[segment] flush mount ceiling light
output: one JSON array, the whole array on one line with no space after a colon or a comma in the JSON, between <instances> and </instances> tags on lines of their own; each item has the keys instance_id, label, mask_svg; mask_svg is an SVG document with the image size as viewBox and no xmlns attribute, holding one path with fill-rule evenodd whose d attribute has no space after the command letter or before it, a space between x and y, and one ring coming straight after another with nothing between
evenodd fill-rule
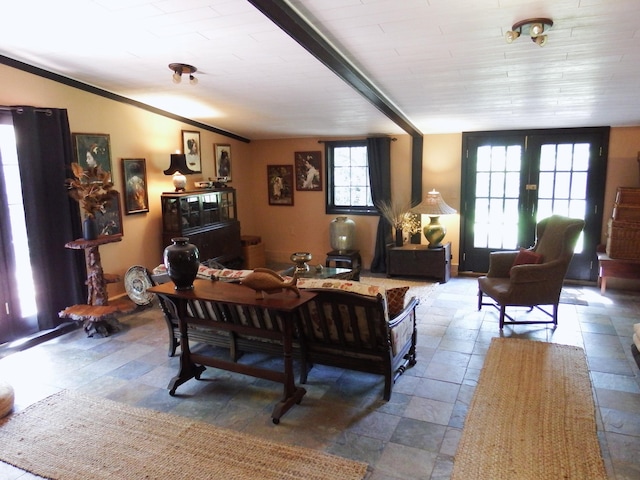
<instances>
[{"instance_id":1,"label":"flush mount ceiling light","mask_svg":"<svg viewBox=\"0 0 640 480\"><path fill-rule=\"evenodd\" d=\"M197 71L197 68L193 66L187 64L179 63L172 63L168 66L174 73L172 78L174 83L181 83L183 73L189 75L189 80L191 85L195 85L198 83L198 79L192 75Z\"/></svg>"},{"instance_id":2,"label":"flush mount ceiling light","mask_svg":"<svg viewBox=\"0 0 640 480\"><path fill-rule=\"evenodd\" d=\"M511 43L523 34L530 35L532 41L542 47L547 43L547 37L544 33L550 29L553 25L553 21L548 18L533 18L520 21L516 23L512 26L511 30L506 32L505 38L507 43Z\"/></svg>"}]
</instances>

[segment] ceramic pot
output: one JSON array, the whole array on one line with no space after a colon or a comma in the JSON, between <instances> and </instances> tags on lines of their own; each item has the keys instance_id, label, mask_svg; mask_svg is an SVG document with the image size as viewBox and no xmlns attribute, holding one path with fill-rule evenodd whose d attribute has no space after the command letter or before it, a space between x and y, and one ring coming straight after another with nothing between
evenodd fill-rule
<instances>
[{"instance_id":1,"label":"ceramic pot","mask_svg":"<svg viewBox=\"0 0 640 480\"><path fill-rule=\"evenodd\" d=\"M332 249L342 252L355 249L355 222L347 217L345 216L339 216L330 223L330 243Z\"/></svg>"},{"instance_id":2,"label":"ceramic pot","mask_svg":"<svg viewBox=\"0 0 640 480\"><path fill-rule=\"evenodd\" d=\"M83 236L83 240L93 240L97 239L99 233L98 230L97 220L93 217L88 217L84 219L82 226Z\"/></svg>"},{"instance_id":3,"label":"ceramic pot","mask_svg":"<svg viewBox=\"0 0 640 480\"><path fill-rule=\"evenodd\" d=\"M199 265L200 265L198 248L194 245L190 243L188 237L177 237L170 239L173 243L165 248L163 254L164 264L167 269L167 274L175 285L175 290L188 290L193 288L193 282L197 276Z\"/></svg>"}]
</instances>

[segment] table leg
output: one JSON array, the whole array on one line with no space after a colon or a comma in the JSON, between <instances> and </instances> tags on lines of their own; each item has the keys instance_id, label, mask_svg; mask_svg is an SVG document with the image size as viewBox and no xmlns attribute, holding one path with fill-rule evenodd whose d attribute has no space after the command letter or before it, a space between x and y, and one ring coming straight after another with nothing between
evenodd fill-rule
<instances>
[{"instance_id":1,"label":"table leg","mask_svg":"<svg viewBox=\"0 0 640 480\"><path fill-rule=\"evenodd\" d=\"M285 379L283 389L283 397L276 405L272 413L272 420L274 424L278 424L282 415L283 415L295 404L299 404L306 393L305 389L301 387L296 387L294 377L292 352L293 348L292 346L293 324L294 318L293 314L287 314L283 322L283 343L284 369Z\"/></svg>"},{"instance_id":2,"label":"table leg","mask_svg":"<svg viewBox=\"0 0 640 480\"><path fill-rule=\"evenodd\" d=\"M186 322L182 320L186 314L186 300L178 299L176 304L180 331L180 343L181 347L180 362L180 369L178 374L170 382L168 386L170 396L174 396L178 386L193 378L199 379L201 375L206 369L203 365L196 365L191 359L191 355L188 337L188 330ZM168 297L166 301L172 301Z\"/></svg>"}]
</instances>

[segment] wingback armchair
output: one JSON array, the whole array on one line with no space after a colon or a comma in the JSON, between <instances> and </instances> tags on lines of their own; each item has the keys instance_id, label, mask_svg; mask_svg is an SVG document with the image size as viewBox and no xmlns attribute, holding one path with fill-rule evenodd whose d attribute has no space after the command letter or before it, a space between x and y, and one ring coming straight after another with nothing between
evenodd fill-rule
<instances>
[{"instance_id":1,"label":"wingback armchair","mask_svg":"<svg viewBox=\"0 0 640 480\"><path fill-rule=\"evenodd\" d=\"M554 215L539 221L536 229L537 237L535 245L529 250L491 252L489 270L486 276L479 277L478 310L484 305L493 305L500 311L499 318L500 328L507 324L552 323L557 326L558 316L558 306L563 282L578 238L584 226L584 220ZM531 310L535 307L549 316L552 320L517 321L506 313L507 306L527 306ZM494 302L490 303L483 303L484 296L490 297ZM552 307L552 313L540 307L542 305Z\"/></svg>"}]
</instances>

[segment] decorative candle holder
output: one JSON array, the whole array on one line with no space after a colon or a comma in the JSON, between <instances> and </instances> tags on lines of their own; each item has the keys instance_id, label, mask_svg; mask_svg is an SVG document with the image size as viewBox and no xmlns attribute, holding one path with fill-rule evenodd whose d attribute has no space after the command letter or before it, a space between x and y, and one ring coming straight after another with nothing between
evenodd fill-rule
<instances>
[{"instance_id":1,"label":"decorative candle holder","mask_svg":"<svg viewBox=\"0 0 640 480\"><path fill-rule=\"evenodd\" d=\"M307 263L312 259L312 255L307 252L294 252L289 258L295 263L295 267L294 272L299 274L308 272L310 268Z\"/></svg>"}]
</instances>

